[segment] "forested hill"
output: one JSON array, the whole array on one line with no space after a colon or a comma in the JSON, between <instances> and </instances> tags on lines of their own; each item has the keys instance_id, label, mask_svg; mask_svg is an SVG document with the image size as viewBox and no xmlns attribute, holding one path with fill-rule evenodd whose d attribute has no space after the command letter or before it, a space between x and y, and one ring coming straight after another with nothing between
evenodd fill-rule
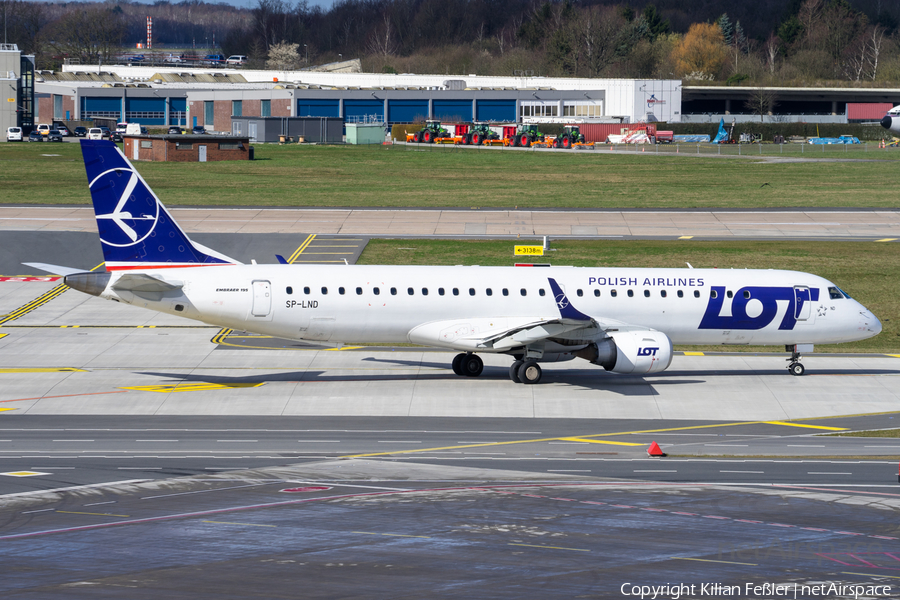
<instances>
[{"instance_id":1,"label":"forested hill","mask_svg":"<svg viewBox=\"0 0 900 600\"><path fill-rule=\"evenodd\" d=\"M644 1L579 0L339 0L329 8L311 7L304 1L260 0L250 9L193 1L172 3L160 0L151 5L126 2L43 3L20 0L0 0L0 16L6 15L7 40L36 55L39 68L54 68L66 56L87 62L110 57L146 39L146 17L152 16L155 48L217 48L226 54L248 54L254 66L269 65L286 68L359 57L366 71L509 75L523 71L540 75L564 75L602 77L671 77L714 83L805 85L842 81L875 86L900 81L900 2L881 0L664 0Z\"/></svg>"}]
</instances>

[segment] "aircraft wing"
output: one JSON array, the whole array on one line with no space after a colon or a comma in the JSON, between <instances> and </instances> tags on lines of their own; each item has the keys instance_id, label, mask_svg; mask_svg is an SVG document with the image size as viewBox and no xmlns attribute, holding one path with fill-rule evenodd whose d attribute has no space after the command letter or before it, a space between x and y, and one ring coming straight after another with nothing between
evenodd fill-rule
<instances>
[{"instance_id":1,"label":"aircraft wing","mask_svg":"<svg viewBox=\"0 0 900 600\"><path fill-rule=\"evenodd\" d=\"M170 281L144 274L134 273L121 275L112 286L114 290L138 292L165 292L183 288L183 282L179 281Z\"/></svg>"},{"instance_id":2,"label":"aircraft wing","mask_svg":"<svg viewBox=\"0 0 900 600\"><path fill-rule=\"evenodd\" d=\"M72 268L63 266L54 265L43 263L21 263L27 266L56 275L65 276L80 273L89 272L89 270Z\"/></svg>"}]
</instances>

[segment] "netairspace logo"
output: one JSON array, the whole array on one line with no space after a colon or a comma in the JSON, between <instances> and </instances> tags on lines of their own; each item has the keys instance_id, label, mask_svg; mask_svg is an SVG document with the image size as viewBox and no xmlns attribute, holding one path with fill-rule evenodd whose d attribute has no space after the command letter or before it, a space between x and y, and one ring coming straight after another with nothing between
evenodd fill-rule
<instances>
[{"instance_id":1,"label":"netairspace logo","mask_svg":"<svg viewBox=\"0 0 900 600\"><path fill-rule=\"evenodd\" d=\"M743 585L729 585L717 583L687 584L669 584L656 586L640 585L628 582L621 585L620 592L623 596L638 598L642 600L676 600L689 597L732 597L787 598L796 599L813 597L818 598L842 598L851 599L888 597L892 597L892 585L846 585L834 583L806 584L797 583L781 584L767 583L763 584L747 583Z\"/></svg>"}]
</instances>

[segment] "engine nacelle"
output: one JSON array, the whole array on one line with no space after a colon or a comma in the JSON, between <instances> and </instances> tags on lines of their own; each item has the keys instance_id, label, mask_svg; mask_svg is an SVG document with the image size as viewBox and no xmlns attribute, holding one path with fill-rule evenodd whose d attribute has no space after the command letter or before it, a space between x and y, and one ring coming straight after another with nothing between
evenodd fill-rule
<instances>
[{"instance_id":1,"label":"engine nacelle","mask_svg":"<svg viewBox=\"0 0 900 600\"><path fill-rule=\"evenodd\" d=\"M661 332L653 330L612 332L609 336L591 344L576 354L577 355L612 372L626 374L634 373L645 374L661 372L668 368L671 363L673 352L672 342L668 336Z\"/></svg>"}]
</instances>

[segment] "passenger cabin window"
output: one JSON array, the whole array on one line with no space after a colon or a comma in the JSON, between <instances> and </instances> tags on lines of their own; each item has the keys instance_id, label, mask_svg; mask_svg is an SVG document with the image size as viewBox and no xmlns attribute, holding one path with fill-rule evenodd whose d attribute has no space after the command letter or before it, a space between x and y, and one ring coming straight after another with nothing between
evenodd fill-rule
<instances>
[{"instance_id":1,"label":"passenger cabin window","mask_svg":"<svg viewBox=\"0 0 900 600\"><path fill-rule=\"evenodd\" d=\"M678 290L677 293L677 297L682 298L684 297L684 293L682 290Z\"/></svg>"},{"instance_id":2,"label":"passenger cabin window","mask_svg":"<svg viewBox=\"0 0 900 600\"><path fill-rule=\"evenodd\" d=\"M751 296L750 292L747 290L746 290L743 292L743 296L745 299L749 299Z\"/></svg>"},{"instance_id":3,"label":"passenger cabin window","mask_svg":"<svg viewBox=\"0 0 900 600\"><path fill-rule=\"evenodd\" d=\"M292 295L293 291L292 287L288 286L286 289L286 293L289 295Z\"/></svg>"},{"instance_id":4,"label":"passenger cabin window","mask_svg":"<svg viewBox=\"0 0 900 600\"><path fill-rule=\"evenodd\" d=\"M502 291L502 295L504 296L508 296L509 294L509 292L507 288L503 288Z\"/></svg>"},{"instance_id":5,"label":"passenger cabin window","mask_svg":"<svg viewBox=\"0 0 900 600\"><path fill-rule=\"evenodd\" d=\"M627 290L627 296L629 297L633 297L634 295L634 294L633 290L629 290L631 289Z\"/></svg>"},{"instance_id":6,"label":"passenger cabin window","mask_svg":"<svg viewBox=\"0 0 900 600\"><path fill-rule=\"evenodd\" d=\"M711 290L710 295L710 297L714 299L717 298L717 291L715 290Z\"/></svg>"},{"instance_id":7,"label":"passenger cabin window","mask_svg":"<svg viewBox=\"0 0 900 600\"><path fill-rule=\"evenodd\" d=\"M410 287L408 289L408 295L412 296L413 294L414 296L414 288Z\"/></svg>"},{"instance_id":8,"label":"passenger cabin window","mask_svg":"<svg viewBox=\"0 0 900 600\"><path fill-rule=\"evenodd\" d=\"M343 287L339 287L338 289L339 295L344 295L345 293L345 288Z\"/></svg>"},{"instance_id":9,"label":"passenger cabin window","mask_svg":"<svg viewBox=\"0 0 900 600\"><path fill-rule=\"evenodd\" d=\"M428 288L422 288L422 294L423 296L427 296L428 294Z\"/></svg>"},{"instance_id":10,"label":"passenger cabin window","mask_svg":"<svg viewBox=\"0 0 900 600\"><path fill-rule=\"evenodd\" d=\"M469 288L469 295L471 296L475 296L475 292L476 293L474 288Z\"/></svg>"},{"instance_id":11,"label":"passenger cabin window","mask_svg":"<svg viewBox=\"0 0 900 600\"><path fill-rule=\"evenodd\" d=\"M732 298L733 296L733 292L729 290L726 293L727 298Z\"/></svg>"},{"instance_id":12,"label":"passenger cabin window","mask_svg":"<svg viewBox=\"0 0 900 600\"><path fill-rule=\"evenodd\" d=\"M540 288L539 291L539 296L545 296L545 290L542 288Z\"/></svg>"},{"instance_id":13,"label":"passenger cabin window","mask_svg":"<svg viewBox=\"0 0 900 600\"><path fill-rule=\"evenodd\" d=\"M391 287L390 290L390 294L393 295L397 295L397 288L395 287Z\"/></svg>"},{"instance_id":14,"label":"passenger cabin window","mask_svg":"<svg viewBox=\"0 0 900 600\"><path fill-rule=\"evenodd\" d=\"M617 291L614 289L610 291L610 295L613 297L616 297L617 295Z\"/></svg>"},{"instance_id":15,"label":"passenger cabin window","mask_svg":"<svg viewBox=\"0 0 900 600\"><path fill-rule=\"evenodd\" d=\"M651 295L649 290L644 290L644 296L649 298L650 296Z\"/></svg>"},{"instance_id":16,"label":"passenger cabin window","mask_svg":"<svg viewBox=\"0 0 900 600\"><path fill-rule=\"evenodd\" d=\"M459 294L459 290L458 288L454 288L453 287L452 292L454 296L458 296Z\"/></svg>"},{"instance_id":17,"label":"passenger cabin window","mask_svg":"<svg viewBox=\"0 0 900 600\"><path fill-rule=\"evenodd\" d=\"M486 295L488 296L492 296L492 290L491 288L487 288L486 291Z\"/></svg>"},{"instance_id":18,"label":"passenger cabin window","mask_svg":"<svg viewBox=\"0 0 900 600\"><path fill-rule=\"evenodd\" d=\"M695 298L700 298L700 292L699 290L695 290L693 295L694 295Z\"/></svg>"},{"instance_id":19,"label":"passenger cabin window","mask_svg":"<svg viewBox=\"0 0 900 600\"><path fill-rule=\"evenodd\" d=\"M838 288L834 287L830 287L828 288L830 299L841 299L844 297L843 296Z\"/></svg>"},{"instance_id":20,"label":"passenger cabin window","mask_svg":"<svg viewBox=\"0 0 900 600\"><path fill-rule=\"evenodd\" d=\"M523 287L520 291L521 296L525 297L526 295L527 297L527 290L524 288Z\"/></svg>"},{"instance_id":21,"label":"passenger cabin window","mask_svg":"<svg viewBox=\"0 0 900 600\"><path fill-rule=\"evenodd\" d=\"M321 292L323 295L327 295L328 291L327 287L323 287L321 288Z\"/></svg>"},{"instance_id":22,"label":"passenger cabin window","mask_svg":"<svg viewBox=\"0 0 900 600\"><path fill-rule=\"evenodd\" d=\"M380 288L376 287L374 287L373 290L373 294L375 295L379 295L380 293Z\"/></svg>"},{"instance_id":23,"label":"passenger cabin window","mask_svg":"<svg viewBox=\"0 0 900 600\"><path fill-rule=\"evenodd\" d=\"M665 290L661 290L660 294L662 298L666 298L667 296L667 291Z\"/></svg>"},{"instance_id":24,"label":"passenger cabin window","mask_svg":"<svg viewBox=\"0 0 900 600\"><path fill-rule=\"evenodd\" d=\"M445 291L444 288L440 287L442 288L438 288L438 293L440 296L444 296L445 295Z\"/></svg>"},{"instance_id":25,"label":"passenger cabin window","mask_svg":"<svg viewBox=\"0 0 900 600\"><path fill-rule=\"evenodd\" d=\"M356 290L356 294L358 295L362 295L363 291L364 290L360 287L357 287Z\"/></svg>"},{"instance_id":26,"label":"passenger cabin window","mask_svg":"<svg viewBox=\"0 0 900 600\"><path fill-rule=\"evenodd\" d=\"M581 289L577 289L576 293L578 297L583 297L583 290Z\"/></svg>"},{"instance_id":27,"label":"passenger cabin window","mask_svg":"<svg viewBox=\"0 0 900 600\"><path fill-rule=\"evenodd\" d=\"M309 295L311 292L310 287L305 287L303 288L304 294Z\"/></svg>"},{"instance_id":28,"label":"passenger cabin window","mask_svg":"<svg viewBox=\"0 0 900 600\"><path fill-rule=\"evenodd\" d=\"M601 293L599 289L595 289L594 292L594 296L596 297L600 297Z\"/></svg>"}]
</instances>

